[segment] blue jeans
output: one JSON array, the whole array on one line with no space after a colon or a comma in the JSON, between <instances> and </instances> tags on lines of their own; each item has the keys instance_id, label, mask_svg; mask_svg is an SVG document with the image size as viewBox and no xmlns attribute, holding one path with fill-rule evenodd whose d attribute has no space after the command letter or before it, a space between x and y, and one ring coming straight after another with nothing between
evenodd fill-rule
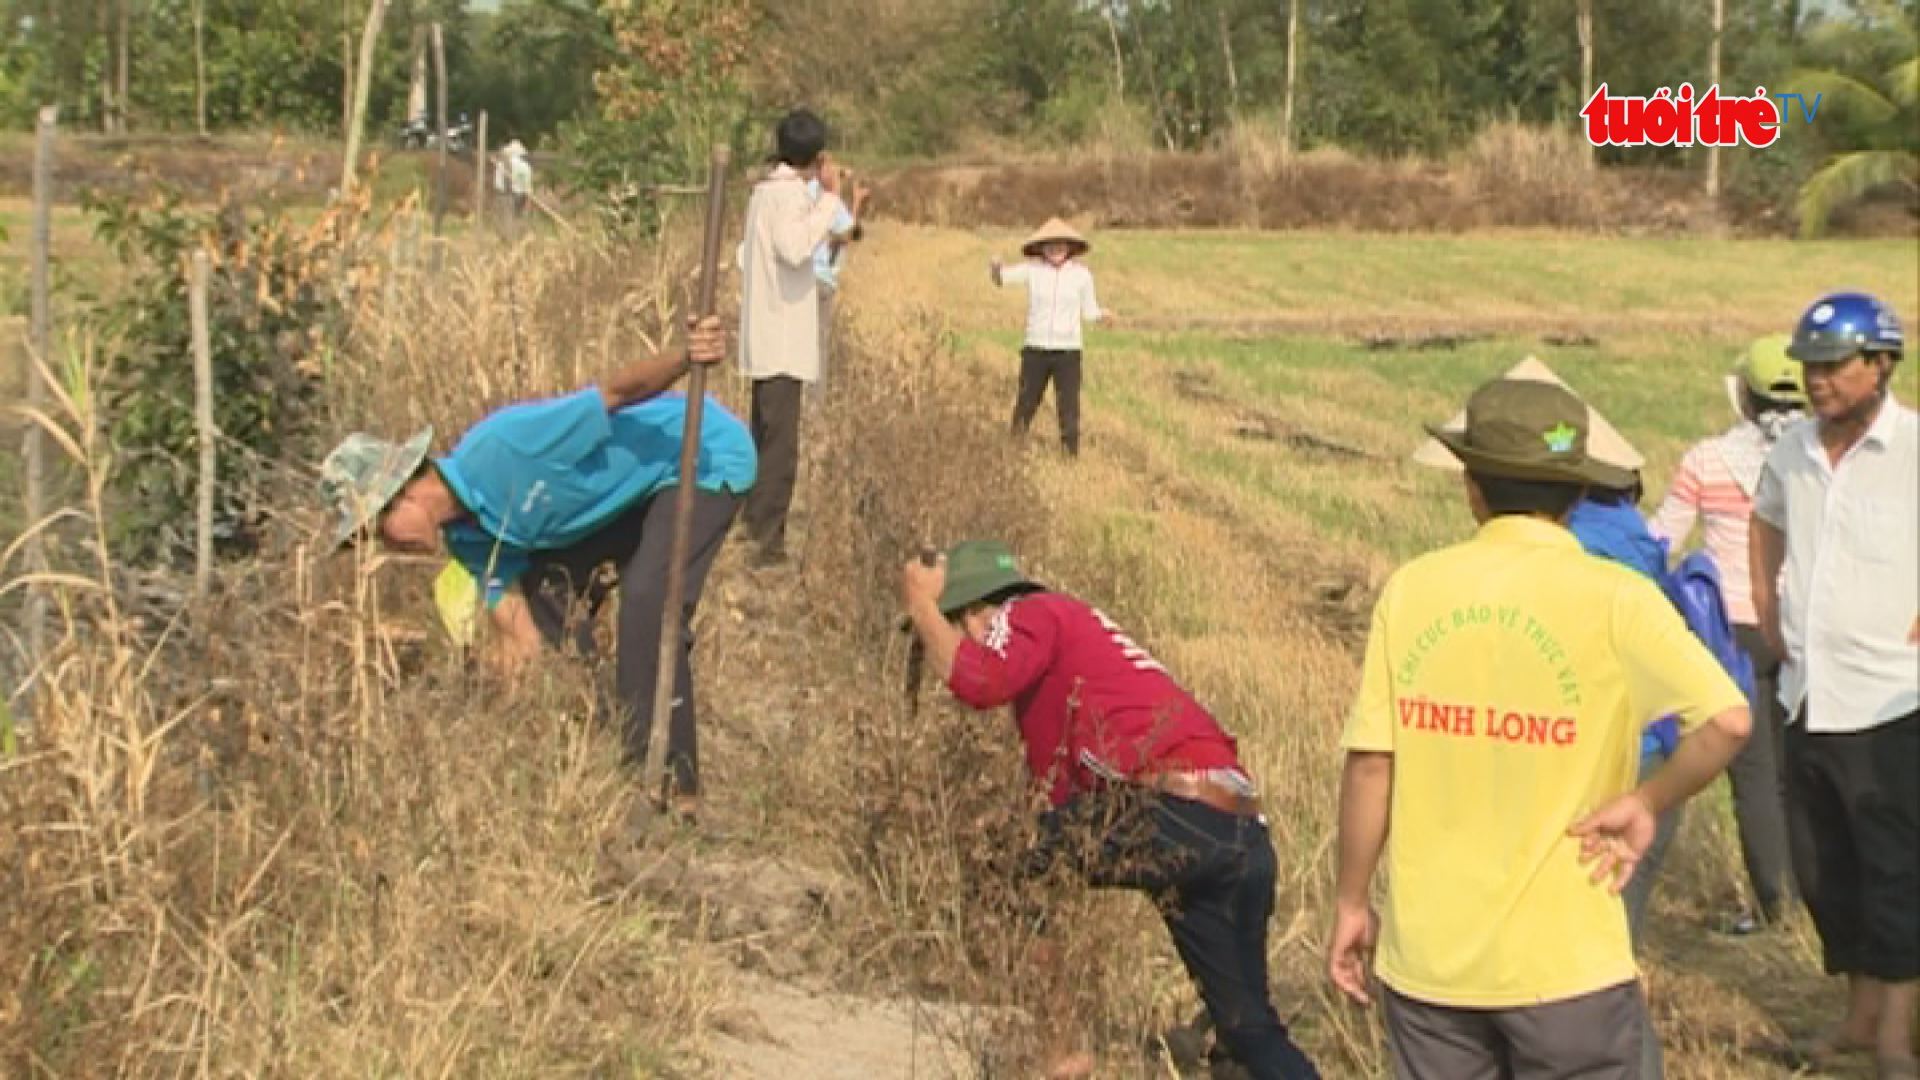
<instances>
[{"instance_id":1,"label":"blue jeans","mask_svg":"<svg viewBox=\"0 0 1920 1080\"><path fill-rule=\"evenodd\" d=\"M1317 1080L1319 1072L1293 1041L1270 1000L1266 943L1273 906L1276 860L1266 825L1257 818L1236 816L1187 799L1124 792L1085 797L1044 816L1037 871L1055 858L1063 858L1094 887L1140 890L1156 902L1188 974L1195 980L1221 1043L1254 1080Z\"/></svg>"}]
</instances>

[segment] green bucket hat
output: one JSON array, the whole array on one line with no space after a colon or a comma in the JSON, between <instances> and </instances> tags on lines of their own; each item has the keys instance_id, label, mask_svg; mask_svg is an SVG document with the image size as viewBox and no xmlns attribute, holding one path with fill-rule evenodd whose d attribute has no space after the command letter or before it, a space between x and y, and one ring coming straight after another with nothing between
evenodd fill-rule
<instances>
[{"instance_id":1,"label":"green bucket hat","mask_svg":"<svg viewBox=\"0 0 1920 1080\"><path fill-rule=\"evenodd\" d=\"M320 470L319 490L334 521L331 549L344 545L376 518L397 495L426 459L434 433L430 425L400 445L363 433L351 433L325 457Z\"/></svg>"},{"instance_id":2,"label":"green bucket hat","mask_svg":"<svg viewBox=\"0 0 1920 1080\"><path fill-rule=\"evenodd\" d=\"M1439 425L1426 425L1427 432L1451 451L1470 472L1509 479L1626 488L1633 484L1632 473L1594 460L1588 455L1589 415L1587 406L1568 390L1550 383L1497 378L1478 387L1467 403L1465 429L1453 431Z\"/></svg>"},{"instance_id":3,"label":"green bucket hat","mask_svg":"<svg viewBox=\"0 0 1920 1080\"><path fill-rule=\"evenodd\" d=\"M950 618L970 605L1012 587L1041 588L1021 573L1010 548L1002 542L988 540L969 540L957 544L946 553L947 566L946 583L938 602L941 613Z\"/></svg>"}]
</instances>

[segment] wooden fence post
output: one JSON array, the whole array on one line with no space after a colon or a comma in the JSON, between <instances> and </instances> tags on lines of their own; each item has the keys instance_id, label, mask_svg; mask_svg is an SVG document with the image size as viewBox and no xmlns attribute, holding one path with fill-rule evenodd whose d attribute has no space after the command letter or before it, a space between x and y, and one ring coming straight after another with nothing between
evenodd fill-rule
<instances>
[{"instance_id":1,"label":"wooden fence post","mask_svg":"<svg viewBox=\"0 0 1920 1080\"><path fill-rule=\"evenodd\" d=\"M37 413L46 409L47 396L41 365L51 365L50 273L52 178L57 128L57 106L47 106L39 110L33 175L30 335L24 374L27 408ZM29 422L23 452L26 527L35 529L45 516L45 436L38 422ZM31 671L45 653L47 608L45 595L37 588L28 590L26 600L26 625L27 669ZM31 573L45 570L43 536L37 530L27 545L25 565Z\"/></svg>"},{"instance_id":2,"label":"wooden fence post","mask_svg":"<svg viewBox=\"0 0 1920 1080\"><path fill-rule=\"evenodd\" d=\"M473 206L473 216L476 224L484 224L487 199L489 193L487 169L488 127L488 113L482 109L478 115L476 134Z\"/></svg>"},{"instance_id":3,"label":"wooden fence post","mask_svg":"<svg viewBox=\"0 0 1920 1080\"><path fill-rule=\"evenodd\" d=\"M432 265L437 272L441 267L443 258L442 231L448 198L448 153L447 120L448 98L443 28L441 23L435 22L430 26L436 91L436 118L438 141L436 189L433 222L434 250Z\"/></svg>"},{"instance_id":4,"label":"wooden fence post","mask_svg":"<svg viewBox=\"0 0 1920 1080\"><path fill-rule=\"evenodd\" d=\"M190 259L189 300L195 393L195 410L199 447L199 469L196 529L195 596L203 599L208 594L212 572L214 499L216 488L216 453L208 301L210 266L208 255L204 250L195 250Z\"/></svg>"},{"instance_id":5,"label":"wooden fence post","mask_svg":"<svg viewBox=\"0 0 1920 1080\"><path fill-rule=\"evenodd\" d=\"M340 194L343 199L352 194L356 183L357 161L361 145L375 53L380 31L386 12L387 0L372 0L362 31L358 62L356 66L354 90L347 123Z\"/></svg>"}]
</instances>

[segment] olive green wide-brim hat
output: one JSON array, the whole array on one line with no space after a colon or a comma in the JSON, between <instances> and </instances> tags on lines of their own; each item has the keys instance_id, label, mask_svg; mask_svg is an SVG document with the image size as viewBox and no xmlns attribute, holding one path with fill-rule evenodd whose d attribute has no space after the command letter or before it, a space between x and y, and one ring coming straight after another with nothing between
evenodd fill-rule
<instances>
[{"instance_id":1,"label":"olive green wide-brim hat","mask_svg":"<svg viewBox=\"0 0 1920 1080\"><path fill-rule=\"evenodd\" d=\"M1593 475L1601 478L1579 481L1616 490L1630 489L1645 463L1644 456L1598 411L1578 397L1557 374L1535 357L1528 356L1508 370L1501 381L1526 381L1557 387L1581 403L1585 419L1585 454L1588 462L1598 469ZM1466 432L1469 410L1463 409L1438 429L1428 426L1431 435L1413 455L1415 463L1455 472L1462 471L1466 461L1442 435L1458 439Z\"/></svg>"},{"instance_id":2,"label":"olive green wide-brim hat","mask_svg":"<svg viewBox=\"0 0 1920 1080\"><path fill-rule=\"evenodd\" d=\"M1067 244L1074 249L1075 256L1083 255L1091 250L1091 244L1070 224L1060 217L1050 219L1023 242L1021 250L1024 255L1033 258L1041 257L1043 245L1055 242Z\"/></svg>"},{"instance_id":3,"label":"olive green wide-brim hat","mask_svg":"<svg viewBox=\"0 0 1920 1080\"><path fill-rule=\"evenodd\" d=\"M1585 403L1564 387L1545 382L1500 378L1481 385L1468 400L1464 430L1456 431L1432 424L1427 429L1471 474L1517 480L1623 488L1632 486L1633 476L1589 457L1589 411Z\"/></svg>"},{"instance_id":4,"label":"olive green wide-brim hat","mask_svg":"<svg viewBox=\"0 0 1920 1080\"><path fill-rule=\"evenodd\" d=\"M398 444L364 433L351 433L327 455L320 469L319 489L333 522L330 549L337 549L357 536L384 511L427 459L434 431L428 426L403 443Z\"/></svg>"},{"instance_id":5,"label":"olive green wide-brim hat","mask_svg":"<svg viewBox=\"0 0 1920 1080\"><path fill-rule=\"evenodd\" d=\"M1021 572L1010 548L1002 542L990 540L971 540L958 543L947 552L946 583L938 602L941 613L950 618L972 605L1009 589L1038 590L1042 587L1031 581Z\"/></svg>"}]
</instances>

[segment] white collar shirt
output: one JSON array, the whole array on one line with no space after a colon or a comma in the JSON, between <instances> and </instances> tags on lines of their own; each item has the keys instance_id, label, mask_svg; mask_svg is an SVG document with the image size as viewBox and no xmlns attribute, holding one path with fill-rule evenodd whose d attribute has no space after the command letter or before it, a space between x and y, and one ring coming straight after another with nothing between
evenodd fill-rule
<instances>
[{"instance_id":1,"label":"white collar shirt","mask_svg":"<svg viewBox=\"0 0 1920 1080\"><path fill-rule=\"evenodd\" d=\"M1861 732L1901 718L1920 708L1920 647L1913 640L1920 603L1920 416L1888 396L1868 431L1834 465L1820 441L1817 421L1802 422L1782 435L1769 456L1755 495L1754 513L1785 535L1785 559L1778 590L1781 627L1787 650L1780 681L1780 698L1790 717L1804 714L1810 733Z\"/></svg>"},{"instance_id":2,"label":"white collar shirt","mask_svg":"<svg viewBox=\"0 0 1920 1080\"><path fill-rule=\"evenodd\" d=\"M1023 284L1028 288L1029 300L1025 344L1029 348L1078 352L1083 347L1082 321L1100 321L1101 311L1097 302L1091 271L1080 261L1070 260L1056 267L1039 258L1004 268L1001 274L1002 285Z\"/></svg>"},{"instance_id":3,"label":"white collar shirt","mask_svg":"<svg viewBox=\"0 0 1920 1080\"><path fill-rule=\"evenodd\" d=\"M814 252L827 238L835 218L845 210L837 194L810 195L803 177L787 165L779 165L754 187L748 202L743 239L737 254L743 278L738 354L742 371L753 380L787 376L809 384L820 379L822 364L819 341L818 280L815 273Z\"/></svg>"}]
</instances>

